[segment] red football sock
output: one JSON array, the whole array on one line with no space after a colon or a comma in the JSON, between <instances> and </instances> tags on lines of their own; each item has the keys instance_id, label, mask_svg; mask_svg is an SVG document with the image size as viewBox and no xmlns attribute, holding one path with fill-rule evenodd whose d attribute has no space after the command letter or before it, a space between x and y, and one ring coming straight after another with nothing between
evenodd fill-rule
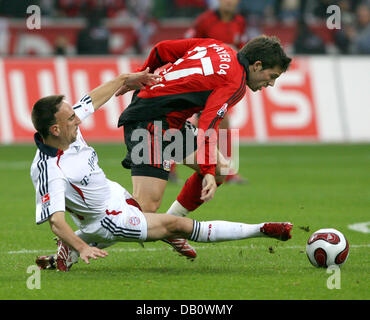
<instances>
[{"instance_id":1,"label":"red football sock","mask_svg":"<svg viewBox=\"0 0 370 320\"><path fill-rule=\"evenodd\" d=\"M180 193L177 198L177 201L185 208L189 211L193 211L199 207L204 201L200 199L201 196L203 176L195 172L185 183ZM217 183L217 186L219 186L223 183Z\"/></svg>"},{"instance_id":2,"label":"red football sock","mask_svg":"<svg viewBox=\"0 0 370 320\"><path fill-rule=\"evenodd\" d=\"M202 176L196 172L191 176L191 177L187 179L179 195L178 194L177 200L183 207L190 211L193 211L200 206L203 202L200 198L201 194L202 186L202 182L203 176Z\"/></svg>"}]
</instances>

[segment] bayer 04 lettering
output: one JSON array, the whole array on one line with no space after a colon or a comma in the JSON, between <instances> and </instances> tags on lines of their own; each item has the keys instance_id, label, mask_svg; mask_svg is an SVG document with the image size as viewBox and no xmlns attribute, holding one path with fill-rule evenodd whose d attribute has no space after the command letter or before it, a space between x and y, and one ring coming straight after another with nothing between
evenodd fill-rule
<instances>
[{"instance_id":1,"label":"bayer 04 lettering","mask_svg":"<svg viewBox=\"0 0 370 320\"><path fill-rule=\"evenodd\" d=\"M210 48L215 49L220 59L218 66L218 70L216 73L220 75L226 75L227 71L230 67L229 62L231 62L231 58L226 49L215 44L205 47L196 47L192 50L188 52L188 56L185 58L179 58L173 65L163 71L163 76L167 81L171 80L175 80L181 78L186 77L193 74L201 74L205 76L213 75L215 72L211 58L207 54ZM180 69L173 71L173 66L180 65L183 61L188 60L200 60L201 67L195 67ZM151 87L153 88L159 85L156 85Z\"/></svg>"}]
</instances>

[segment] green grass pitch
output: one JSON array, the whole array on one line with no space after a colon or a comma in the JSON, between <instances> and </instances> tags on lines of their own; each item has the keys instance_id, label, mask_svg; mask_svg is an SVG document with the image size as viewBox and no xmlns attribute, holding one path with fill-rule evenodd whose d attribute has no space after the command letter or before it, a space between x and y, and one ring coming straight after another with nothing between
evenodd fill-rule
<instances>
[{"instance_id":1,"label":"green grass pitch","mask_svg":"<svg viewBox=\"0 0 370 320\"><path fill-rule=\"evenodd\" d=\"M93 261L88 265L81 261L66 274L52 270L41 272L41 289L27 289L27 280L31 275L26 269L34 263L36 255L52 253L56 248L48 223L39 226L35 225L34 192L29 173L36 146L0 146L0 206L1 210L0 247L0 300L60 299L185 300L228 300L293 299L366 300L370 298L369 282L370 268L370 243L369 234L350 230L347 225L370 221L370 144L351 145L347 144L329 145L247 145L240 148L239 172L250 181L245 185L224 185L217 190L215 199L200 208L190 216L199 220L225 220L258 223L266 221L291 221L294 225L292 239L286 242L262 238L212 244L192 243L198 252L198 257L193 263L177 255L164 242L146 243L144 249L135 243L120 243L107 249L109 256L104 259ZM331 275L324 270L312 267L305 254L305 243L312 232L325 227L336 228L344 233L350 244L350 256L340 271L340 289L329 289L326 284ZM130 173L119 165L125 150L120 144L107 145L97 144L96 148L101 166L109 178L120 183L132 192ZM160 211L165 212L180 191L181 186L168 183ZM184 180L192 173L190 169L178 166L179 177Z\"/></svg>"}]
</instances>

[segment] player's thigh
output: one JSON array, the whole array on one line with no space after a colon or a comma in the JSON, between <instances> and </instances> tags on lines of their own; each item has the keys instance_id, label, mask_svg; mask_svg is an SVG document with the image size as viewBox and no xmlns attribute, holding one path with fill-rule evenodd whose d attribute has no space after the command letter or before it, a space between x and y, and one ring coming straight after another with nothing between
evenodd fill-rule
<instances>
[{"instance_id":1,"label":"player's thigh","mask_svg":"<svg viewBox=\"0 0 370 320\"><path fill-rule=\"evenodd\" d=\"M143 213L146 219L147 225L147 241L153 241L170 237L177 236L186 237L190 235L192 231L193 227L193 220L188 218L173 216L175 215L165 214Z\"/></svg>"},{"instance_id":2,"label":"player's thigh","mask_svg":"<svg viewBox=\"0 0 370 320\"><path fill-rule=\"evenodd\" d=\"M156 212L160 206L165 189L167 184L167 180L162 179L153 177L143 176L132 176L133 188L133 196L140 205L143 212Z\"/></svg>"}]
</instances>

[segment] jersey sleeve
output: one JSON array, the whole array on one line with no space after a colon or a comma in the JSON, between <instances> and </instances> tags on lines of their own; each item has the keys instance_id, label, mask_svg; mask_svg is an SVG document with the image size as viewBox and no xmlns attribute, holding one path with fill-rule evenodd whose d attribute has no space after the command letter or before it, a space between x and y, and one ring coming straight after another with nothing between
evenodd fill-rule
<instances>
[{"instance_id":1,"label":"jersey sleeve","mask_svg":"<svg viewBox=\"0 0 370 320\"><path fill-rule=\"evenodd\" d=\"M225 86L215 89L208 99L205 107L199 119L198 127L197 146L197 162L200 168L200 175L210 174L215 175L215 170L217 162L217 152L218 130L219 124L226 114L229 108L230 108L238 102L244 97L246 90L246 77L244 73L241 83L239 85L229 86Z\"/></svg>"},{"instance_id":2,"label":"jersey sleeve","mask_svg":"<svg viewBox=\"0 0 370 320\"><path fill-rule=\"evenodd\" d=\"M88 95L84 95L76 104L72 106L73 109L76 114L80 119L82 121L94 112L94 106L93 106L91 97Z\"/></svg>"},{"instance_id":3,"label":"jersey sleeve","mask_svg":"<svg viewBox=\"0 0 370 320\"><path fill-rule=\"evenodd\" d=\"M62 174L57 171L57 168L53 168L52 164L46 161L39 161L37 165L33 168L32 179L36 193L36 223L39 224L43 223L49 219L55 212L61 211L65 211L65 201L66 181Z\"/></svg>"},{"instance_id":4,"label":"jersey sleeve","mask_svg":"<svg viewBox=\"0 0 370 320\"><path fill-rule=\"evenodd\" d=\"M168 40L159 42L151 51L147 59L141 68L138 69L138 71L142 71L149 67L149 72L154 72L158 68L166 64L176 62L180 58L186 54L188 50L204 40L205 39L183 39L179 40Z\"/></svg>"}]
</instances>

